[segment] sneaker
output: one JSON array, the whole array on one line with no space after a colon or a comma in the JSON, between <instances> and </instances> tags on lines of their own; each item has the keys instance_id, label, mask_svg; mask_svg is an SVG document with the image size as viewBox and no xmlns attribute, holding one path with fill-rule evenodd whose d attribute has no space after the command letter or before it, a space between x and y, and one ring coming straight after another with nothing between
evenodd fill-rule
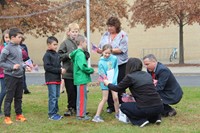
<instances>
[{"instance_id":1,"label":"sneaker","mask_svg":"<svg viewBox=\"0 0 200 133\"><path fill-rule=\"evenodd\" d=\"M140 126L141 128L147 125L148 123L149 125L149 121L147 120L148 121L144 121Z\"/></svg>"},{"instance_id":2,"label":"sneaker","mask_svg":"<svg viewBox=\"0 0 200 133\"><path fill-rule=\"evenodd\" d=\"M115 114L115 118L118 119L119 119L119 114Z\"/></svg>"},{"instance_id":3,"label":"sneaker","mask_svg":"<svg viewBox=\"0 0 200 133\"><path fill-rule=\"evenodd\" d=\"M80 116L77 117L77 120L90 120L92 118L86 115L82 117Z\"/></svg>"},{"instance_id":4,"label":"sneaker","mask_svg":"<svg viewBox=\"0 0 200 133\"><path fill-rule=\"evenodd\" d=\"M10 117L5 117L4 122L4 123L9 125L13 123Z\"/></svg>"},{"instance_id":5,"label":"sneaker","mask_svg":"<svg viewBox=\"0 0 200 133\"><path fill-rule=\"evenodd\" d=\"M71 108L69 108L67 112L64 113L64 116L71 116L76 114L76 113L75 109Z\"/></svg>"},{"instance_id":6,"label":"sneaker","mask_svg":"<svg viewBox=\"0 0 200 133\"><path fill-rule=\"evenodd\" d=\"M114 112L112 109L108 108L106 112L112 114L110 113Z\"/></svg>"},{"instance_id":7,"label":"sneaker","mask_svg":"<svg viewBox=\"0 0 200 133\"><path fill-rule=\"evenodd\" d=\"M55 114L50 117L49 118L50 120L54 120L57 121L61 119L61 116L57 114Z\"/></svg>"},{"instance_id":8,"label":"sneaker","mask_svg":"<svg viewBox=\"0 0 200 133\"><path fill-rule=\"evenodd\" d=\"M64 117L58 114L54 114L57 115L59 118L60 116L60 120L61 119Z\"/></svg>"},{"instance_id":9,"label":"sneaker","mask_svg":"<svg viewBox=\"0 0 200 133\"><path fill-rule=\"evenodd\" d=\"M90 113L87 111L86 114L87 115Z\"/></svg>"},{"instance_id":10,"label":"sneaker","mask_svg":"<svg viewBox=\"0 0 200 133\"><path fill-rule=\"evenodd\" d=\"M95 117L91 120L94 122L104 122L104 120L99 116L93 116Z\"/></svg>"},{"instance_id":11,"label":"sneaker","mask_svg":"<svg viewBox=\"0 0 200 133\"><path fill-rule=\"evenodd\" d=\"M24 91L24 94L31 94L31 92L29 91Z\"/></svg>"},{"instance_id":12,"label":"sneaker","mask_svg":"<svg viewBox=\"0 0 200 133\"><path fill-rule=\"evenodd\" d=\"M160 125L161 123L161 115L160 113L157 117L156 121L155 122L156 125Z\"/></svg>"},{"instance_id":13,"label":"sneaker","mask_svg":"<svg viewBox=\"0 0 200 133\"><path fill-rule=\"evenodd\" d=\"M169 112L168 115L169 116L171 117L176 115L177 113L175 109L171 109L173 110Z\"/></svg>"},{"instance_id":14,"label":"sneaker","mask_svg":"<svg viewBox=\"0 0 200 133\"><path fill-rule=\"evenodd\" d=\"M22 114L18 114L20 115L16 115L16 121L20 121L23 122L27 120Z\"/></svg>"},{"instance_id":15,"label":"sneaker","mask_svg":"<svg viewBox=\"0 0 200 133\"><path fill-rule=\"evenodd\" d=\"M161 120L159 119L157 120L156 120L155 124L158 125L162 124L161 123Z\"/></svg>"}]
</instances>

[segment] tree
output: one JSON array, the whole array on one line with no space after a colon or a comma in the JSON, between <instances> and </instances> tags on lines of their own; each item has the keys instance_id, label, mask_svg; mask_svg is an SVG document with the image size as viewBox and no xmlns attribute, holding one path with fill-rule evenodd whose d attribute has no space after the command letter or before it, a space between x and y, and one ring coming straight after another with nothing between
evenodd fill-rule
<instances>
[{"instance_id":1,"label":"tree","mask_svg":"<svg viewBox=\"0 0 200 133\"><path fill-rule=\"evenodd\" d=\"M180 26L179 27L179 64L184 64L184 57L183 28L186 25L192 25L195 23L200 23L200 0L136 0L134 4L131 7L130 11L132 11L131 22L131 26L136 26L136 24L140 24L145 25L145 29L152 28L159 26L168 27L172 24Z\"/></svg>"},{"instance_id":2,"label":"tree","mask_svg":"<svg viewBox=\"0 0 200 133\"><path fill-rule=\"evenodd\" d=\"M51 2L47 0L4 0L5 2L4 1L1 7L0 5L0 29L3 30L7 29L11 27L17 27L21 29L26 33L29 33L36 36L43 36L49 34L47 33L55 34L60 31L64 30L64 28L62 24L62 20L56 16L62 11L58 10L58 8L60 3L58 2Z\"/></svg>"},{"instance_id":3,"label":"tree","mask_svg":"<svg viewBox=\"0 0 200 133\"><path fill-rule=\"evenodd\" d=\"M85 0L65 0L61 2L53 0L54 2L47 0L3 0L0 4L0 29L4 30L13 26L18 27L24 31L25 33L29 33L36 36L45 36L49 34L55 34L61 31L63 31L66 26L67 25L72 22L77 22L82 29L86 30L86 6ZM100 31L105 27L105 23L108 17L115 15L121 18L128 18L127 12L128 4L126 0L114 0L116 1L110 0L90 0L91 31L95 31L95 29L99 29Z\"/></svg>"}]
</instances>

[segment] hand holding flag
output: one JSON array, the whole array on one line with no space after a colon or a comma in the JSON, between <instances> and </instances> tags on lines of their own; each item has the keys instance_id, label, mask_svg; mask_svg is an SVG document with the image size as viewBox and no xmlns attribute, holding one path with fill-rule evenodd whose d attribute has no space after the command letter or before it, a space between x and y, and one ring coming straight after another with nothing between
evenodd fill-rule
<instances>
[{"instance_id":1,"label":"hand holding flag","mask_svg":"<svg viewBox=\"0 0 200 133\"><path fill-rule=\"evenodd\" d=\"M25 64L31 68L33 68L33 64L31 59L27 59L29 60L25 61Z\"/></svg>"},{"instance_id":2,"label":"hand holding flag","mask_svg":"<svg viewBox=\"0 0 200 133\"><path fill-rule=\"evenodd\" d=\"M91 42L92 46L92 51L96 53L97 53L97 52L99 48L95 45L92 43Z\"/></svg>"},{"instance_id":3,"label":"hand holding flag","mask_svg":"<svg viewBox=\"0 0 200 133\"><path fill-rule=\"evenodd\" d=\"M107 76L104 74L100 74L98 80L100 82L104 82L102 81L107 80Z\"/></svg>"}]
</instances>

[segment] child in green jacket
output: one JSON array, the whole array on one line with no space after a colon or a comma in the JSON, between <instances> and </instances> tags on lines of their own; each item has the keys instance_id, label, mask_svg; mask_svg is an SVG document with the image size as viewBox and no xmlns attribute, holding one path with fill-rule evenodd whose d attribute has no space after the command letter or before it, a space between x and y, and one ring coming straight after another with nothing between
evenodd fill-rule
<instances>
[{"instance_id":1,"label":"child in green jacket","mask_svg":"<svg viewBox=\"0 0 200 133\"><path fill-rule=\"evenodd\" d=\"M91 80L90 73L91 75L94 71L94 69L88 66L85 54L84 55L84 50L88 49L87 48L87 45L85 37L79 34L75 40L77 45L78 45L78 49L77 49L70 53L70 55L69 55L73 63L73 70L74 84L77 85L77 99L76 106L77 112L76 110L77 119L80 120L88 120L91 118L86 115L87 99L87 83L91 82Z\"/></svg>"}]
</instances>

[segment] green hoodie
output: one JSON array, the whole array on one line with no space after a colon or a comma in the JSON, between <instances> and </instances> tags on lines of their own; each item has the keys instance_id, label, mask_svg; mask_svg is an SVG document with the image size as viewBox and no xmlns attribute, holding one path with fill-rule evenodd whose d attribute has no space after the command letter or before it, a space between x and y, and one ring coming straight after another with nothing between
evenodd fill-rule
<instances>
[{"instance_id":1,"label":"green hoodie","mask_svg":"<svg viewBox=\"0 0 200 133\"><path fill-rule=\"evenodd\" d=\"M94 71L94 69L90 67L88 67L88 66L84 52L82 49L77 49L72 52L71 52L69 56L70 56L73 63L73 68L74 72L73 70L74 84L77 85L86 84L90 82L91 82L91 80L90 73L91 75Z\"/></svg>"}]
</instances>

